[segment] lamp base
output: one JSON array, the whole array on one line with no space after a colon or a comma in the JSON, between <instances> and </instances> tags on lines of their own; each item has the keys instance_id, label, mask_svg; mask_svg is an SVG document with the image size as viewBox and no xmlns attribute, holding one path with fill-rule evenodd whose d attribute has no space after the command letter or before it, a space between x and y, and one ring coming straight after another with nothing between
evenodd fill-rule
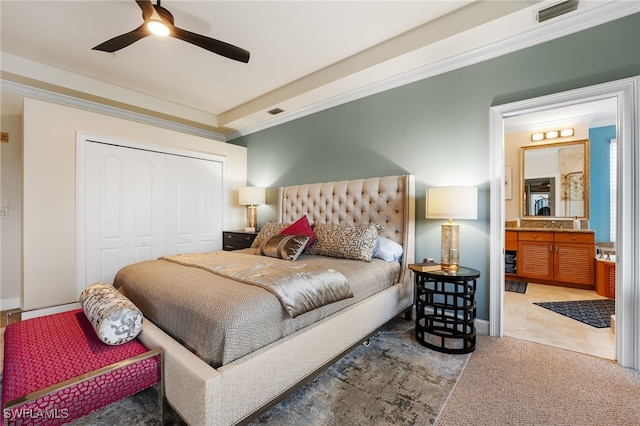
<instances>
[{"instance_id":1,"label":"lamp base","mask_svg":"<svg viewBox=\"0 0 640 426\"><path fill-rule=\"evenodd\" d=\"M255 231L257 227L257 210L255 205L248 205L247 210L247 225L245 229L246 232L255 232Z\"/></svg>"},{"instance_id":2,"label":"lamp base","mask_svg":"<svg viewBox=\"0 0 640 426\"><path fill-rule=\"evenodd\" d=\"M441 266L442 270L449 272L457 272L459 269L459 264L449 264L441 263Z\"/></svg>"},{"instance_id":3,"label":"lamp base","mask_svg":"<svg viewBox=\"0 0 640 426\"><path fill-rule=\"evenodd\" d=\"M459 225L450 221L442 225L441 236L441 266L443 270L454 272L459 269Z\"/></svg>"}]
</instances>

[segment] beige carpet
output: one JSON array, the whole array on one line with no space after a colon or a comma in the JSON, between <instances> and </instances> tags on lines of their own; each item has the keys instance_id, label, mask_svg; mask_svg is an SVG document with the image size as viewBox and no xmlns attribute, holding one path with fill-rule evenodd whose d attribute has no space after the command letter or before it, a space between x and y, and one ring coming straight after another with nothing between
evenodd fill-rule
<instances>
[{"instance_id":1,"label":"beige carpet","mask_svg":"<svg viewBox=\"0 0 640 426\"><path fill-rule=\"evenodd\" d=\"M508 337L498 338L479 336L478 344L436 424L440 426L481 425L640 425L640 372L624 368L612 361Z\"/></svg>"}]
</instances>

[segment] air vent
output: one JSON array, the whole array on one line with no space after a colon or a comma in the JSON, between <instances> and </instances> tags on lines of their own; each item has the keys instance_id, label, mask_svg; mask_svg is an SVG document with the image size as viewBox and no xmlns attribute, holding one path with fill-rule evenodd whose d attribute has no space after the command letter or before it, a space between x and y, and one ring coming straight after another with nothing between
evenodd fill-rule
<instances>
[{"instance_id":1,"label":"air vent","mask_svg":"<svg viewBox=\"0 0 640 426\"><path fill-rule=\"evenodd\" d=\"M276 115L281 113L285 111L284 110L279 108L276 108L269 111L267 112L272 115Z\"/></svg>"},{"instance_id":2,"label":"air vent","mask_svg":"<svg viewBox=\"0 0 640 426\"><path fill-rule=\"evenodd\" d=\"M579 0L568 0L538 11L536 15L537 22L543 22L570 12L574 11L578 8Z\"/></svg>"}]
</instances>

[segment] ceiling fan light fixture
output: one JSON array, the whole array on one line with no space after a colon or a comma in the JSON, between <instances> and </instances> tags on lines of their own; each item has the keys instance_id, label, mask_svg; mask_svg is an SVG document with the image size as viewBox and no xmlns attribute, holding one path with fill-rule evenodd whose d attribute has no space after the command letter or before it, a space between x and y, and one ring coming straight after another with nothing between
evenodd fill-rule
<instances>
[{"instance_id":1,"label":"ceiling fan light fixture","mask_svg":"<svg viewBox=\"0 0 640 426\"><path fill-rule=\"evenodd\" d=\"M185 30L175 26L173 16L170 11L162 7L159 0L155 5L149 0L135 0L141 10L143 23L133 30L115 37L96 46L91 49L112 53L128 46L150 35L168 36L191 44L214 53L239 62L248 63L250 56L249 51L219 40Z\"/></svg>"},{"instance_id":2,"label":"ceiling fan light fixture","mask_svg":"<svg viewBox=\"0 0 640 426\"><path fill-rule=\"evenodd\" d=\"M152 32L154 35L163 36L167 36L171 33L169 28L164 22L152 19L148 21L146 25L148 30Z\"/></svg>"}]
</instances>

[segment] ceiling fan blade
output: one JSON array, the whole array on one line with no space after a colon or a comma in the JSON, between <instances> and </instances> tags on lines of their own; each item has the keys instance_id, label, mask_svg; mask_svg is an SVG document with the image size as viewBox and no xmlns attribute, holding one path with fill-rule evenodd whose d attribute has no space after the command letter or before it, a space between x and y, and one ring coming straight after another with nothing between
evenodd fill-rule
<instances>
[{"instance_id":1,"label":"ceiling fan blade","mask_svg":"<svg viewBox=\"0 0 640 426\"><path fill-rule=\"evenodd\" d=\"M246 63L249 61L250 53L246 50L224 42L185 30L173 26L172 36L179 39L190 43L209 51L234 60Z\"/></svg>"},{"instance_id":2,"label":"ceiling fan blade","mask_svg":"<svg viewBox=\"0 0 640 426\"><path fill-rule=\"evenodd\" d=\"M128 33L123 34L119 36L115 37L96 46L91 49L94 50L98 50L107 52L112 53L123 48L128 46L133 43L151 34L151 32L147 29L145 24L142 24L141 26Z\"/></svg>"},{"instance_id":3,"label":"ceiling fan blade","mask_svg":"<svg viewBox=\"0 0 640 426\"><path fill-rule=\"evenodd\" d=\"M150 0L136 0L136 2L142 11L144 21L145 20L146 21L154 15L155 11L154 7Z\"/></svg>"}]
</instances>

